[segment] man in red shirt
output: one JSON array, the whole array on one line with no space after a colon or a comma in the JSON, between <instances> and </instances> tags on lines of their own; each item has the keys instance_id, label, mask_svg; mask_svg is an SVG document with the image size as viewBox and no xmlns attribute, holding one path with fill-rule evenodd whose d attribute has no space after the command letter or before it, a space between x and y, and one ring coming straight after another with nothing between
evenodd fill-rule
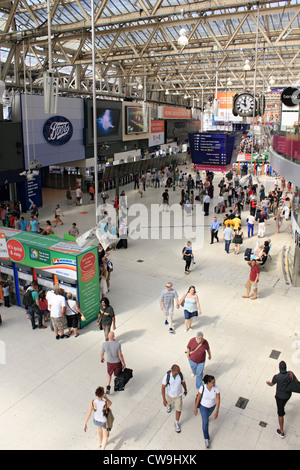
<instances>
[{"instance_id":1,"label":"man in red shirt","mask_svg":"<svg viewBox=\"0 0 300 470\"><path fill-rule=\"evenodd\" d=\"M251 296L251 300L257 299L257 290L258 292L257 283L258 285L260 271L258 265L257 267L256 262L255 260L251 260L248 264L250 267L250 273L249 278L245 286L246 288L246 295L243 296L243 298L249 298L250 296L251 287L253 288L253 292L254 294L252 298Z\"/></svg>"},{"instance_id":2,"label":"man in red shirt","mask_svg":"<svg viewBox=\"0 0 300 470\"><path fill-rule=\"evenodd\" d=\"M192 371L192 375L195 376L196 374L196 387L198 391L202 384L203 371L205 363L206 355L207 350L209 361L211 358L211 353L210 349L209 344L206 339L203 338L203 332L198 332L195 337L190 340L187 346L187 351L186 351L190 366Z\"/></svg>"}]
</instances>

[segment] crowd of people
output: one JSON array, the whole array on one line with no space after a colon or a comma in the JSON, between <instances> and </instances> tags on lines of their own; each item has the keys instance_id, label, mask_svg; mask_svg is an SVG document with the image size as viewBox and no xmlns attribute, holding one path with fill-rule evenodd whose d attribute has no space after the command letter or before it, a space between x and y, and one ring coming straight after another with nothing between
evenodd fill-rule
<instances>
[{"instance_id":1,"label":"crowd of people","mask_svg":"<svg viewBox=\"0 0 300 470\"><path fill-rule=\"evenodd\" d=\"M205 217L211 214L211 204L217 192L217 202L213 209L213 219L210 226L210 244L219 243L223 239L225 252L229 255L231 244L234 244L234 252L237 256L247 236L250 240L254 235L257 226L257 238L264 238L266 234L266 221L272 217L275 219L276 233L280 230L282 219L289 220L291 211L291 187L282 180L275 180L275 187L266 194L264 186L253 182L250 174L246 184L239 175L231 171L222 177L217 187L214 186L214 175L211 171L190 173L177 168L173 174L172 167L153 172L150 171L140 177L135 176L134 185L141 197L150 188L164 188L162 195L163 205L169 206L169 196L168 189L174 183L180 190L180 204L184 210L191 211L197 202L203 205ZM84 424L84 431L93 412L98 433L99 444L102 450L106 449L111 428L107 420L107 409L113 405L110 399L112 377L118 377L126 365L120 342L116 341L114 331L116 327L116 315L107 295L110 291L113 265L110 259L110 253L99 243L98 250L99 272L99 285L101 297L97 326L104 334L101 352L101 363L107 362L107 376L106 387L97 387L94 398L90 403ZM84 315L72 294L57 286L47 291L39 288L38 282L34 281L23 290L29 300L26 312L33 328L45 329L48 322L56 340L79 335L79 320L85 321ZM196 394L194 411L195 416L200 412L205 447L210 448L209 419L212 414L214 419L218 418L220 407L220 390L213 375L204 373L206 359L211 360L212 355L209 343L201 331L197 331L196 335L187 341L186 356L192 375L195 379ZM167 282L159 297L159 305L164 314L163 321L170 334L174 333L174 310L183 307L184 332L192 331L194 319L201 315L200 299L193 284L180 297L171 282ZM188 393L186 382L178 364L173 364L169 371L163 375L161 387L162 401L168 414L175 408L174 428L177 433L181 432L180 420L183 406L182 397ZM250 270L246 285L245 298L257 299L260 267L265 262L270 250L269 240L258 243L248 262ZM287 373L285 365L281 363L279 374L267 383L271 386L276 384L280 394L276 398L279 421L278 436L284 437L283 423L284 407L291 395L284 393L283 389ZM33 207L28 225L21 225L19 229L48 235L53 233L52 223L48 220L44 229L39 228L37 207ZM18 220L22 224L22 218L16 209L13 212L14 221L11 217L12 209L4 206L1 216L4 226L19 227ZM191 267L195 260L192 245L189 240L181 253L185 264L184 273L191 274ZM55 209L55 227L62 222L63 213L58 204ZM75 237L80 234L74 222L68 233ZM104 205L109 195L104 191L101 195ZM81 205L81 195L76 200L76 204ZM91 191L91 202L95 199ZM223 233L220 237L221 226ZM245 234L242 227L246 227ZM247 208L249 213L245 215Z\"/></svg>"},{"instance_id":2,"label":"crowd of people","mask_svg":"<svg viewBox=\"0 0 300 470\"><path fill-rule=\"evenodd\" d=\"M24 295L23 304L26 310L26 317L30 320L32 329L43 329L47 328L46 322L50 321L50 329L54 332L56 340L68 338L73 334L75 338L79 336L80 320L85 321L84 315L80 309L76 299L71 292L67 292L56 284L52 289L46 290L40 287L37 281L33 280L30 285L23 287L23 293Z\"/></svg>"}]
</instances>

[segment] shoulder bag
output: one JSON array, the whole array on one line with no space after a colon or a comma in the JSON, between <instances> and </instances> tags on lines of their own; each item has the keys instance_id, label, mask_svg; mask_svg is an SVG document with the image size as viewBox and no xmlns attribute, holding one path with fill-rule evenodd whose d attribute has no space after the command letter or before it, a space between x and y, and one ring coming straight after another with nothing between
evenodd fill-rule
<instances>
[{"instance_id":1,"label":"shoulder bag","mask_svg":"<svg viewBox=\"0 0 300 470\"><path fill-rule=\"evenodd\" d=\"M113 426L114 418L114 416L111 410L107 405L107 401L105 407L103 410L103 415L105 416L106 420L106 430L110 432Z\"/></svg>"}]
</instances>

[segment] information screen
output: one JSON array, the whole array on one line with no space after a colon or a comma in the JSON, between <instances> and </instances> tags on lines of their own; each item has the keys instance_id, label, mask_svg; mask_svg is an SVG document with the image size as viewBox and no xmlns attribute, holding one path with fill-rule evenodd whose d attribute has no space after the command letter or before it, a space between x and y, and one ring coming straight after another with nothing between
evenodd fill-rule
<instances>
[{"instance_id":1,"label":"information screen","mask_svg":"<svg viewBox=\"0 0 300 470\"><path fill-rule=\"evenodd\" d=\"M191 150L192 162L199 165L218 166L225 166L230 164L233 153L236 135L235 134L215 133L208 133L199 133L189 134L190 148Z\"/></svg>"}]
</instances>

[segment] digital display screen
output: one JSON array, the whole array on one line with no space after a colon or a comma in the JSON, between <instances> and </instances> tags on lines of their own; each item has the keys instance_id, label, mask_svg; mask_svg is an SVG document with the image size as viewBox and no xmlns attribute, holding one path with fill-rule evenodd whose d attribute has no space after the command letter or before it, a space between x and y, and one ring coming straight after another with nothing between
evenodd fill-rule
<instances>
[{"instance_id":1,"label":"digital display screen","mask_svg":"<svg viewBox=\"0 0 300 470\"><path fill-rule=\"evenodd\" d=\"M120 141L122 140L122 102L111 100L104 100L96 99L96 121L97 143L106 143ZM85 99L84 101L85 117L84 136L85 144L89 146L93 144L94 127L93 116L93 100Z\"/></svg>"},{"instance_id":2,"label":"digital display screen","mask_svg":"<svg viewBox=\"0 0 300 470\"><path fill-rule=\"evenodd\" d=\"M198 164L207 164L226 165L227 161L226 150L226 134L197 133L196 133L189 135L191 152L192 158L193 163Z\"/></svg>"},{"instance_id":3,"label":"digital display screen","mask_svg":"<svg viewBox=\"0 0 300 470\"><path fill-rule=\"evenodd\" d=\"M148 106L137 107L127 106L126 109L126 133L130 134L149 133L149 110Z\"/></svg>"},{"instance_id":4,"label":"digital display screen","mask_svg":"<svg viewBox=\"0 0 300 470\"><path fill-rule=\"evenodd\" d=\"M97 137L113 136L118 135L119 131L119 126L121 115L121 110L115 109L97 109Z\"/></svg>"}]
</instances>

